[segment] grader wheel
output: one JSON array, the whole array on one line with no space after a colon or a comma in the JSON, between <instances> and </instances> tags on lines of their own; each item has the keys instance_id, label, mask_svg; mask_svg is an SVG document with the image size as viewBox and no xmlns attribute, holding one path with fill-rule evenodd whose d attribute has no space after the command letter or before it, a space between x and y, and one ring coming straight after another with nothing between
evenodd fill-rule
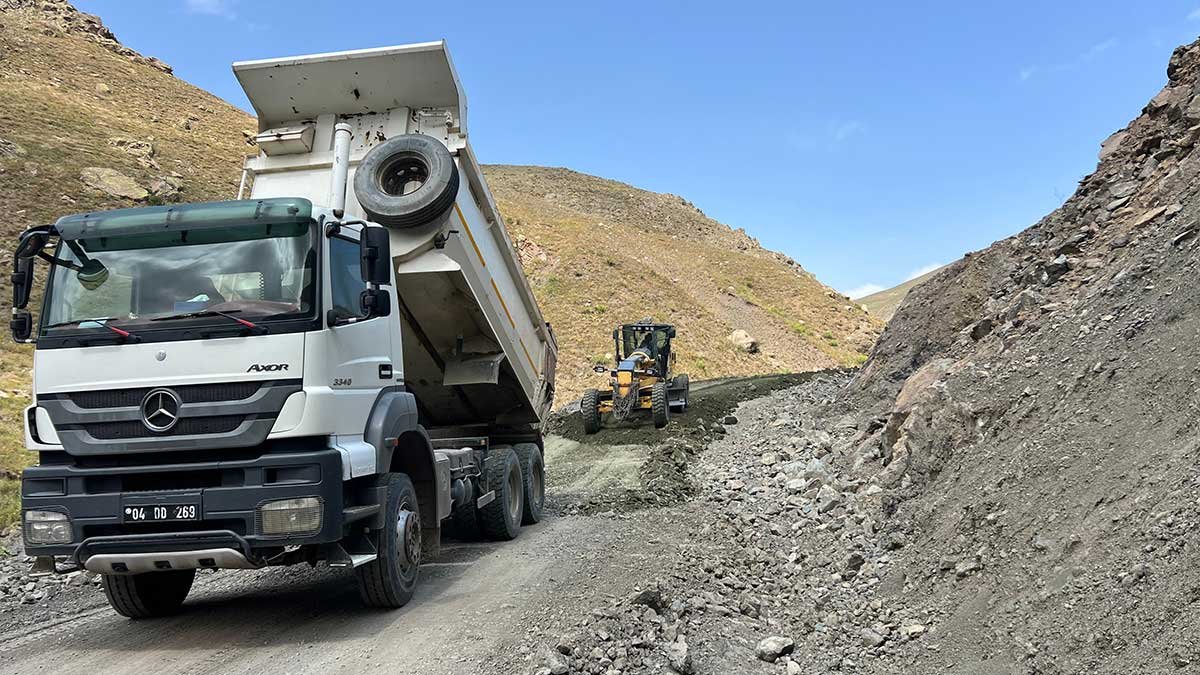
<instances>
[{"instance_id":1,"label":"grader wheel","mask_svg":"<svg viewBox=\"0 0 1200 675\"><path fill-rule=\"evenodd\" d=\"M652 415L655 428L660 429L666 427L669 421L670 413L668 383L664 381L659 381L652 386L651 393Z\"/></svg>"},{"instance_id":2,"label":"grader wheel","mask_svg":"<svg viewBox=\"0 0 1200 675\"><path fill-rule=\"evenodd\" d=\"M601 417L599 409L600 396L598 390L594 389L589 389L585 393L581 401L581 410L584 426L584 430L586 434L594 434L601 430Z\"/></svg>"}]
</instances>

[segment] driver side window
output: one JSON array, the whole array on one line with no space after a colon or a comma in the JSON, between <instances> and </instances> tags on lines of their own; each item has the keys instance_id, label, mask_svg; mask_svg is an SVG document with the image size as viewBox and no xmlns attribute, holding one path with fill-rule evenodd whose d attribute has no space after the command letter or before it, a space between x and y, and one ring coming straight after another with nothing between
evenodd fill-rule
<instances>
[{"instance_id":1,"label":"driver side window","mask_svg":"<svg viewBox=\"0 0 1200 675\"><path fill-rule=\"evenodd\" d=\"M330 278L332 301L332 307L339 315L347 317L363 317L360 302L360 295L367 288L362 279L360 264L360 249L358 244L334 238L330 240Z\"/></svg>"}]
</instances>

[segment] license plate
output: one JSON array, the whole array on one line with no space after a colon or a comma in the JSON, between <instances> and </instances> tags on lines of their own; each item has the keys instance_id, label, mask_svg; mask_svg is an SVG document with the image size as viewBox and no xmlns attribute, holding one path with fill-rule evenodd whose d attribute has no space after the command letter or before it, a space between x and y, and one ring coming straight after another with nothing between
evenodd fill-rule
<instances>
[{"instance_id":1,"label":"license plate","mask_svg":"<svg viewBox=\"0 0 1200 675\"><path fill-rule=\"evenodd\" d=\"M129 523L142 522L193 521L199 519L199 510L196 504L155 504L153 505L137 505L124 507L124 522Z\"/></svg>"}]
</instances>

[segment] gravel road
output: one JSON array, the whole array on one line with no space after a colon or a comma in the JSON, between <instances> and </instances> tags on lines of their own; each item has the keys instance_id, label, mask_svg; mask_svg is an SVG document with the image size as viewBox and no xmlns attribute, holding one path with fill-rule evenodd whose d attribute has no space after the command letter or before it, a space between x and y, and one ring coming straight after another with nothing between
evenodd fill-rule
<instances>
[{"instance_id":1,"label":"gravel road","mask_svg":"<svg viewBox=\"0 0 1200 675\"><path fill-rule=\"evenodd\" d=\"M330 672L449 673L532 672L542 666L536 645L555 641L554 626L570 625L598 605L618 603L640 589L636 583L665 574L683 558L699 556L706 543L691 540L687 524L698 516L681 500L651 503L676 491L647 489L685 477L670 461L652 462L659 446L681 461L723 432L713 421L739 401L795 381L787 378L751 378L698 387L692 413L677 418L668 429L657 433L649 424L612 429L587 442L556 435L547 438L548 516L541 524L525 528L518 540L501 544L456 541L445 537L440 557L422 566L422 581L413 603L399 611L364 610L349 572L300 566L251 572L202 573L181 614L161 620L130 621L112 613L90 573L35 581L25 575L27 564L19 554L0 558L0 659L4 673L326 673Z\"/></svg>"},{"instance_id":2,"label":"gravel road","mask_svg":"<svg viewBox=\"0 0 1200 675\"><path fill-rule=\"evenodd\" d=\"M645 516L635 520L580 515L552 518L525 530L517 540L504 544L447 542L440 558L422 567L422 582L414 602L400 611L371 611L361 608L352 577L341 569L297 567L250 573L221 572L205 575L180 615L162 620L132 622L111 613L98 589L64 601L74 608L64 616L31 626L16 625L0 638L0 658L5 673L311 673L346 672L447 673L480 672L484 661L496 665L497 655L512 655L519 664L521 629L530 617L569 606L573 596L615 591L622 586L622 567L609 564L610 550L652 546L629 535L644 531ZM10 617L25 607L7 607Z\"/></svg>"}]
</instances>

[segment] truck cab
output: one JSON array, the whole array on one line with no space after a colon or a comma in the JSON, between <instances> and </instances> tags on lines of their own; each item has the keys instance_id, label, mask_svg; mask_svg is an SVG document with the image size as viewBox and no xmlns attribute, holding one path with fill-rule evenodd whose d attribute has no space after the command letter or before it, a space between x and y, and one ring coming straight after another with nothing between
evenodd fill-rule
<instances>
[{"instance_id":1,"label":"truck cab","mask_svg":"<svg viewBox=\"0 0 1200 675\"><path fill-rule=\"evenodd\" d=\"M551 405L556 344L536 305L465 136L465 103L443 42L234 65L260 115L259 154L244 166L249 199L75 214L25 231L14 254L13 338L34 345L34 400L26 415L26 445L40 460L22 475L22 520L26 551L43 574L85 568L102 574L107 597L117 611L132 618L175 612L200 568L250 569L303 562L353 568L368 606L400 607L412 597L421 558L436 553L443 521L452 520L463 533L507 540L540 518L543 499L541 421ZM47 271L38 317L27 310L39 266ZM421 119L431 110L444 112L439 135L424 134Z\"/></svg>"}]
</instances>

